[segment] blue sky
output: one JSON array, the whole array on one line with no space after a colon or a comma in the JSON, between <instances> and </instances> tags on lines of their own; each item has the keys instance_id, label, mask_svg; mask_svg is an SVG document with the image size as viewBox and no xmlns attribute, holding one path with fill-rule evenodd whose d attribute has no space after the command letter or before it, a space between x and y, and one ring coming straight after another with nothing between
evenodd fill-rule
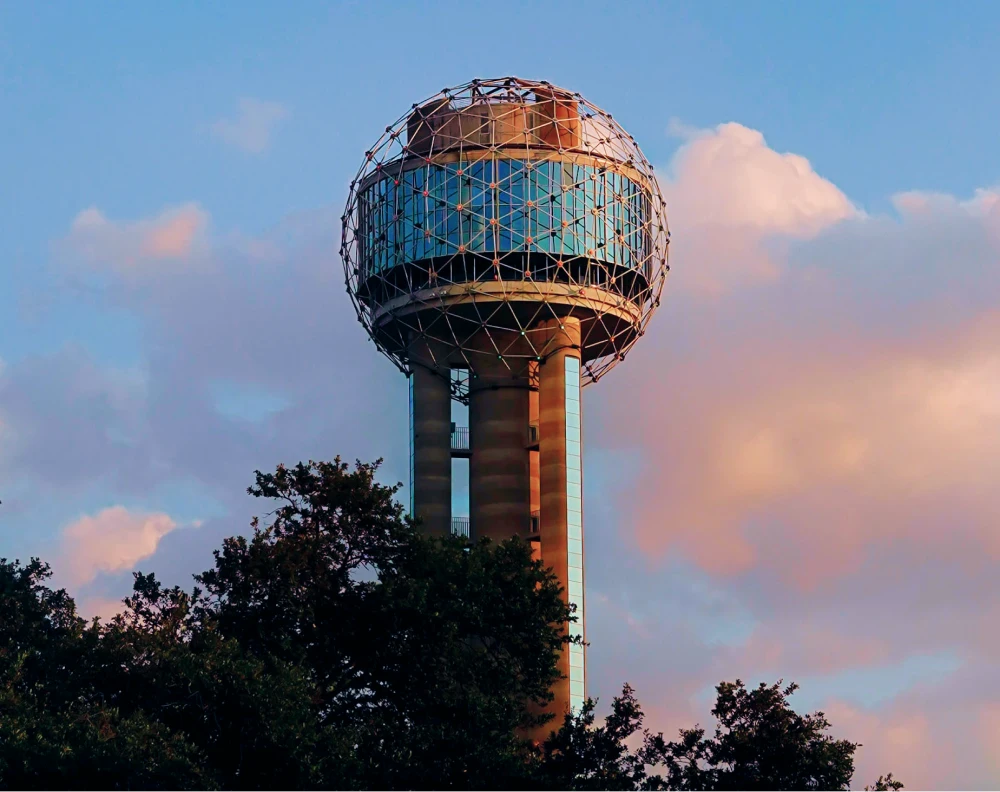
<instances>
[{"instance_id":1,"label":"blue sky","mask_svg":"<svg viewBox=\"0 0 1000 792\"><path fill-rule=\"evenodd\" d=\"M131 550L70 586L96 609L128 592L131 568L154 569L175 583L206 566L218 538L242 530L258 506L242 496L253 469L309 457L386 458L386 479L406 481L406 382L365 341L343 292L335 241L346 190L368 146L415 101L476 76L519 75L576 89L620 120L666 180L677 274L647 342L599 388L586 390L589 632L593 689L605 697L630 678L664 729L705 717L705 692L724 675L798 675L804 706L829 706L908 782L984 785L1000 778L983 751L956 747L946 770L899 762L936 736L928 721L1000 724L1000 711L973 699L973 684L990 685L998 646L983 639L979 613L1000 612L992 539L1000 505L980 478L996 458L991 316L1000 305L997 240L1000 3L852 2L473 3L322 2L213 4L0 3L0 555L66 558L65 526L96 514L125 535L148 515L169 515L171 528L151 551ZM148 234L192 228L178 256L148 256ZM841 460L867 454L863 473Z\"/></svg>"}]
</instances>

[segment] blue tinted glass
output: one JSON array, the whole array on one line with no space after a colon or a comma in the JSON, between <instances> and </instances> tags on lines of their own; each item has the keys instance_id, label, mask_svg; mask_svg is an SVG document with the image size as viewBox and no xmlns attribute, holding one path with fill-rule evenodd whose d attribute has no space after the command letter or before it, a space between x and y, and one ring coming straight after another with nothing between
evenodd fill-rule
<instances>
[{"instance_id":1,"label":"blue tinted glass","mask_svg":"<svg viewBox=\"0 0 1000 792\"><path fill-rule=\"evenodd\" d=\"M583 256L632 268L642 261L649 267L650 233L645 227L651 212L647 194L624 175L584 165L543 160L529 163L516 160L488 159L476 161L423 166L400 173L398 186L389 177L368 185L358 196L358 243L362 261L369 271L436 256L454 255L459 244L474 252L495 253L529 248L563 256Z\"/></svg>"}]
</instances>

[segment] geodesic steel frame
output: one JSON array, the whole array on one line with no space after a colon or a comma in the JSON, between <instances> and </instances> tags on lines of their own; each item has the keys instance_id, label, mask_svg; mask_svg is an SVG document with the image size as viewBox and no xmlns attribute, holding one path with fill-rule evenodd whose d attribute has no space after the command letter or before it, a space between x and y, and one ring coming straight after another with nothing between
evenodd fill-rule
<instances>
[{"instance_id":1,"label":"geodesic steel frame","mask_svg":"<svg viewBox=\"0 0 1000 792\"><path fill-rule=\"evenodd\" d=\"M541 337L532 330L545 320L576 315L583 323L581 347L586 382L595 381L621 360L641 335L658 305L669 267L666 207L652 168L633 139L610 115L577 94L550 85L511 77L473 81L433 95L386 128L352 181L344 216L341 248L347 288L361 321L379 349L408 374L415 342L437 355L440 368L476 369L484 358L501 361L516 375L547 354Z\"/></svg>"}]
</instances>

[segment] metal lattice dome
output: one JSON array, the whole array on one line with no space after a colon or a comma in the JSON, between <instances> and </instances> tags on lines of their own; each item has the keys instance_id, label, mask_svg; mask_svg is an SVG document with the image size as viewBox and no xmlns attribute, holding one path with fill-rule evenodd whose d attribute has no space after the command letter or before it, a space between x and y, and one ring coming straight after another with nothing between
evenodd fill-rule
<instances>
[{"instance_id":1,"label":"metal lattice dome","mask_svg":"<svg viewBox=\"0 0 1000 792\"><path fill-rule=\"evenodd\" d=\"M669 236L665 204L652 168L633 139L610 115L576 94L544 82L505 78L478 80L439 93L413 107L385 131L368 153L352 185L343 220L341 253L349 292L361 321L380 350L406 373L419 356L421 365L476 372L479 361L502 362L514 376L522 376L532 362L545 360L544 339L534 331L543 322L574 316L581 325L580 351L586 381L595 381L623 358L642 333L659 303L667 271ZM424 354L412 354L417 344Z\"/></svg>"}]
</instances>

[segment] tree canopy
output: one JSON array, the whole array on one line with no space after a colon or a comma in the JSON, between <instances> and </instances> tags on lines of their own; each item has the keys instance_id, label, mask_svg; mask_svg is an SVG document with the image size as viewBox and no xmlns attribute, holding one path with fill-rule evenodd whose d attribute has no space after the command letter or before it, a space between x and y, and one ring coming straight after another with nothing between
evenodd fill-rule
<instances>
[{"instance_id":1,"label":"tree canopy","mask_svg":"<svg viewBox=\"0 0 1000 792\"><path fill-rule=\"evenodd\" d=\"M539 746L524 736L545 722L537 714L558 674L556 658L569 639L562 625L575 616L561 598L557 582L519 539L496 544L424 537L395 500L397 489L376 482L379 463L347 465L339 459L258 473L249 494L278 504L263 527L256 519L249 536L227 538L192 590L165 587L153 576L138 573L121 614L106 622L81 619L69 594L48 587L49 567L35 558L25 565L0 559L0 788L244 788L842 789L850 783L856 744L829 738L823 713L799 717L786 702L796 686L746 688L741 681L719 685L714 738L698 727L669 742L644 728L642 708L627 685L599 727L591 700L578 715L548 725L550 738ZM891 775L877 780L875 788L899 789Z\"/></svg>"}]
</instances>

